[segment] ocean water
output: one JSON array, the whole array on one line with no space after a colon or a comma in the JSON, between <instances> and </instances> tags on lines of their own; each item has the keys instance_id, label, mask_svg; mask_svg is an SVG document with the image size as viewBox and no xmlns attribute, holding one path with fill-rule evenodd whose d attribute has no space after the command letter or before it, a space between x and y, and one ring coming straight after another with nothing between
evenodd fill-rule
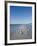
<instances>
[{"instance_id":1,"label":"ocean water","mask_svg":"<svg viewBox=\"0 0 37 46\"><path fill-rule=\"evenodd\" d=\"M16 32L17 29L17 31L21 29L25 29L25 28L30 30L28 31L32 31L32 24L31 23L29 24L10 24L10 32Z\"/></svg>"}]
</instances>

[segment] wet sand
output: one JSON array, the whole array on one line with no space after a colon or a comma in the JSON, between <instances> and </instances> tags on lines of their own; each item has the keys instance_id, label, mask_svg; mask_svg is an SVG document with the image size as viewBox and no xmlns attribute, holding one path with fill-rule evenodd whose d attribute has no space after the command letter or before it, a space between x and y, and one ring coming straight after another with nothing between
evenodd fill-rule
<instances>
[{"instance_id":1,"label":"wet sand","mask_svg":"<svg viewBox=\"0 0 37 46\"><path fill-rule=\"evenodd\" d=\"M15 40L26 39L31 39L32 37L32 32L30 31L26 31L28 32L19 33L21 32L10 32L10 40Z\"/></svg>"}]
</instances>

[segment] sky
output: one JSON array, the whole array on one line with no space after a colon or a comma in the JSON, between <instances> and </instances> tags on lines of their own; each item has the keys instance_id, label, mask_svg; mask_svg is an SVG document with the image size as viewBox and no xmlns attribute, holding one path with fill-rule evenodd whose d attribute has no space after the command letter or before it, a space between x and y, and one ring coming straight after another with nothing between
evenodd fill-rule
<instances>
[{"instance_id":1,"label":"sky","mask_svg":"<svg viewBox=\"0 0 37 46\"><path fill-rule=\"evenodd\" d=\"M32 7L20 6L10 6L10 24L25 24L32 23Z\"/></svg>"}]
</instances>

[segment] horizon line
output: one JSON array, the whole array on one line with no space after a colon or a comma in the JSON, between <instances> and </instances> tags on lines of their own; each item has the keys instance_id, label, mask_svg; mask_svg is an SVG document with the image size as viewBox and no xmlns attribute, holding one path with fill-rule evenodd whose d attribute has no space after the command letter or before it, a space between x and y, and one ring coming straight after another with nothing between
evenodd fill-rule
<instances>
[{"instance_id":1,"label":"horizon line","mask_svg":"<svg viewBox=\"0 0 37 46\"><path fill-rule=\"evenodd\" d=\"M33 24L31 23L26 23L29 24Z\"/></svg>"}]
</instances>

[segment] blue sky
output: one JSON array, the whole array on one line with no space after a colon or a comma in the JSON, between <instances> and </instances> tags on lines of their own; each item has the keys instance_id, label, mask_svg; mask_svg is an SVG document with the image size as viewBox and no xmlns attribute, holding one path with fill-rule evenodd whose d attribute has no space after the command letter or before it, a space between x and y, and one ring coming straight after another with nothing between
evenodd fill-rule
<instances>
[{"instance_id":1,"label":"blue sky","mask_svg":"<svg viewBox=\"0 0 37 46\"><path fill-rule=\"evenodd\" d=\"M26 7L20 6L10 6L10 24L25 24L32 23L32 7L28 7L24 6Z\"/></svg>"}]
</instances>

